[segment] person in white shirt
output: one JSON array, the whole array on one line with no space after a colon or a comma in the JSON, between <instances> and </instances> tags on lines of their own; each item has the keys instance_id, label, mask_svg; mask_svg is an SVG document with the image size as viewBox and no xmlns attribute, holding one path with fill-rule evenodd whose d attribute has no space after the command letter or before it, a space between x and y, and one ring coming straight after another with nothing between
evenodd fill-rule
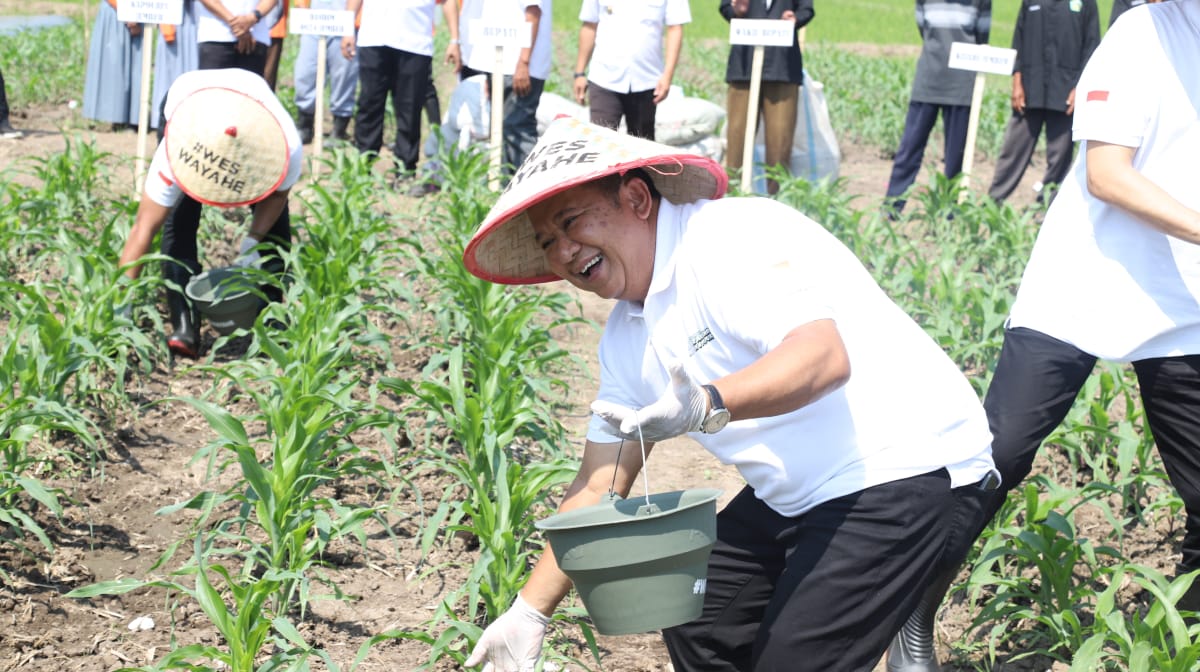
<instances>
[{"instance_id":1,"label":"person in white shirt","mask_svg":"<svg viewBox=\"0 0 1200 672\"><path fill-rule=\"evenodd\" d=\"M1008 491L1017 487L1030 472L1040 444L1066 416L1098 359L1131 363L1137 375L1145 416L1169 477L1185 504L1186 522L1178 574L1200 569L1200 191L1195 186L1200 157L1200 0L1179 1L1134 7L1112 26L1084 68L1077 85L1072 135L1085 146L1045 216L1008 320L1002 349L985 401L1003 487L988 498L982 523L966 535L974 539L1001 506ZM916 650L932 651L932 620L946 588L922 599L925 624L905 624ZM1177 602L1180 609L1200 611L1200 581ZM915 672L938 670L936 658L920 657L915 665L895 668Z\"/></svg>"},{"instance_id":2,"label":"person in white shirt","mask_svg":"<svg viewBox=\"0 0 1200 672\"><path fill-rule=\"evenodd\" d=\"M499 67L504 76L503 106L504 174L507 178L516 167L521 165L538 140L536 111L547 79L550 75L552 59L552 0L469 0L463 10L463 21L481 25L499 25L528 24L532 35L531 47L505 48L498 67L495 49L473 46L461 74L464 79L480 74L490 74Z\"/></svg>"},{"instance_id":3,"label":"person in white shirt","mask_svg":"<svg viewBox=\"0 0 1200 672\"><path fill-rule=\"evenodd\" d=\"M601 2L597 0L584 0L580 12L581 27L574 79L574 95L579 104L589 103L591 123L617 129L624 116L628 133L654 141L656 107L667 97L682 45L684 25L692 20L687 0L664 0L660 2ZM664 59L664 26L666 34Z\"/></svg>"},{"instance_id":4,"label":"person in white shirt","mask_svg":"<svg viewBox=\"0 0 1200 672\"><path fill-rule=\"evenodd\" d=\"M565 279L578 288L616 301L599 345L600 381L579 473L561 500L560 512L595 504L611 488L626 497L642 465L639 436L651 452L652 443L687 434L719 459L738 468L748 485L718 514L716 543L709 560L702 616L662 632L675 670L868 670L876 663L920 596L947 554L957 555L956 522L977 515L979 494L996 484L986 418L972 386L938 345L885 294L853 254L818 223L771 199L721 199L728 179L716 161L570 118L554 121L466 247L463 259L469 272L493 282L517 284ZM489 664L494 672L531 671L540 654L546 622L572 585L551 553L543 553L511 609L486 628L465 665Z\"/></svg>"},{"instance_id":5,"label":"person in white shirt","mask_svg":"<svg viewBox=\"0 0 1200 672\"><path fill-rule=\"evenodd\" d=\"M199 0L199 5L196 9L199 68L204 69L243 68L261 76L265 68L272 21L263 19L276 7L279 0Z\"/></svg>"},{"instance_id":6,"label":"person in white shirt","mask_svg":"<svg viewBox=\"0 0 1200 672\"><path fill-rule=\"evenodd\" d=\"M362 11L361 24L356 36L345 36L342 41L342 52L346 59L358 58L360 88L354 127L354 145L362 152L378 153L383 143L384 117L388 96L391 96L396 126L396 137L393 146L397 177L408 178L414 175L418 164L421 142L421 116L432 75L433 33L436 6L441 3L450 38L444 60L458 69L461 63L458 27L458 0L347 0L345 9L355 12Z\"/></svg>"},{"instance_id":7,"label":"person in white shirt","mask_svg":"<svg viewBox=\"0 0 1200 672\"><path fill-rule=\"evenodd\" d=\"M192 202L224 207L252 206L253 218L240 246L236 265L256 264L278 274L284 270L277 250L286 250L291 242L288 194L301 175L303 165L302 142L291 118L263 77L240 68L197 70L179 75L168 91L164 104L165 130L149 167L135 221L119 258L128 278L137 278L143 265L135 263L148 252L157 233L163 229L161 252L173 260L162 262L164 277L182 290L193 275L200 272L196 228L164 230L173 209L187 196ZM168 289L167 300L173 331L167 338L169 348L176 354L196 358L200 353L199 316L180 290ZM277 288L263 288L273 301L282 297Z\"/></svg>"}]
</instances>

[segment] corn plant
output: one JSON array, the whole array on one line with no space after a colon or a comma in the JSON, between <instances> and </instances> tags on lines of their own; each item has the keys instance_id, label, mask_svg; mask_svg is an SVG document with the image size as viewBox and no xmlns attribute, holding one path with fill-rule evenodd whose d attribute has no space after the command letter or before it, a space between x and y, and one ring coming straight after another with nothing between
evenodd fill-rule
<instances>
[{"instance_id":1,"label":"corn plant","mask_svg":"<svg viewBox=\"0 0 1200 672\"><path fill-rule=\"evenodd\" d=\"M1068 514L1083 502L1073 502L1077 491L1061 488L1039 477L1040 483L1028 483L1024 489L1024 525L1019 528L1005 528L995 532L1005 540L980 560L980 565L994 568L990 575L976 571L973 582L984 576L996 587L996 595L984 607L976 618L975 625L994 624L991 631L993 649L1000 642L1019 640L1022 651L1042 653L1067 661L1089 636L1089 625L1078 616L1083 608L1095 602L1096 592L1086 573L1099 565L1102 557L1119 558L1119 553L1110 547L1094 545L1090 540L1077 536ZM1012 624L1021 621L1036 624L1037 630L1025 631L1013 628ZM1049 491L1049 496L1040 499L1038 491ZM1076 577L1080 571L1085 573L1083 581ZM1058 511L1066 504L1066 512Z\"/></svg>"},{"instance_id":2,"label":"corn plant","mask_svg":"<svg viewBox=\"0 0 1200 672\"><path fill-rule=\"evenodd\" d=\"M1126 670L1130 672L1182 672L1194 670L1200 662L1200 628L1177 610L1175 605L1196 579L1194 573L1170 580L1151 568L1130 564L1119 564L1107 570L1108 587L1097 597L1094 632L1080 648L1071 666L1071 672L1082 672L1099 669ZM1148 609L1130 616L1116 606L1117 592L1128 581L1134 582L1153 597Z\"/></svg>"},{"instance_id":3,"label":"corn plant","mask_svg":"<svg viewBox=\"0 0 1200 672\"><path fill-rule=\"evenodd\" d=\"M276 672L308 670L307 659L314 653L290 621L282 615L272 616L269 604L279 592L280 582L295 579L286 572L267 572L259 578L229 571L224 565L208 563L204 539L198 535L194 542L194 562L173 573L176 577L194 577L191 583L184 583L182 578L149 580L127 579L98 583L71 591L67 597L85 599L103 595L118 595L148 587L164 588L191 597L214 625L224 641L225 647L196 644L175 648L152 665L135 669L146 671L181 669L194 671L227 669L233 672ZM233 602L228 604L212 578L218 578ZM264 659L264 650L271 644L273 652Z\"/></svg>"}]
</instances>

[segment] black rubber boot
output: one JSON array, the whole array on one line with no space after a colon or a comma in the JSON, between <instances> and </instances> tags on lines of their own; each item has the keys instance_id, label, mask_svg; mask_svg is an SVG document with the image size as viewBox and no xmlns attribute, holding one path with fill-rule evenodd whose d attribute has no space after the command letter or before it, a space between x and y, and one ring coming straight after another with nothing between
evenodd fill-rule
<instances>
[{"instance_id":1,"label":"black rubber boot","mask_svg":"<svg viewBox=\"0 0 1200 672\"><path fill-rule=\"evenodd\" d=\"M195 359L200 356L200 321L198 312L183 293L168 288L166 297L172 331L167 337L168 348L176 355ZM193 275L199 271L198 266L184 266L174 263L164 264L164 275L183 290Z\"/></svg>"},{"instance_id":2,"label":"black rubber boot","mask_svg":"<svg viewBox=\"0 0 1200 672\"><path fill-rule=\"evenodd\" d=\"M306 145L312 142L314 135L314 116L312 113L298 112L297 127L302 143Z\"/></svg>"},{"instance_id":3,"label":"black rubber boot","mask_svg":"<svg viewBox=\"0 0 1200 672\"><path fill-rule=\"evenodd\" d=\"M957 575L959 568L955 568L935 577L924 593L921 600L893 640L888 650L886 668L888 672L940 672L934 640L934 629L938 610L950 586Z\"/></svg>"},{"instance_id":4,"label":"black rubber boot","mask_svg":"<svg viewBox=\"0 0 1200 672\"><path fill-rule=\"evenodd\" d=\"M341 141L348 141L351 139L348 132L348 128L350 121L350 116L334 116L333 121L332 138Z\"/></svg>"}]
</instances>

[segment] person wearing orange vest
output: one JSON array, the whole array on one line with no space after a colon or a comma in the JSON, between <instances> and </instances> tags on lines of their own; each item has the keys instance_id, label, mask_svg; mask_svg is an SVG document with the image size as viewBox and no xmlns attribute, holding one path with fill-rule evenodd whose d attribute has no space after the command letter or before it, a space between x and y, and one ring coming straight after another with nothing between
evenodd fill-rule
<instances>
[{"instance_id":1,"label":"person wearing orange vest","mask_svg":"<svg viewBox=\"0 0 1200 672\"><path fill-rule=\"evenodd\" d=\"M270 32L270 43L267 50L267 56L263 76L273 90L276 86L278 70L281 57L284 39L287 34L287 22L289 7L289 0L281 0L278 6L279 12L277 20L273 23Z\"/></svg>"}]
</instances>

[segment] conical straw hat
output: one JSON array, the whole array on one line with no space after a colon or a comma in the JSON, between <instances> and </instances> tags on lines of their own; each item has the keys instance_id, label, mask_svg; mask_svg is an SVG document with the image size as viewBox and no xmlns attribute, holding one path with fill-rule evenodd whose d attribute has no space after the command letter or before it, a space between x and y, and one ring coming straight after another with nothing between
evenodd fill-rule
<instances>
[{"instance_id":1,"label":"conical straw hat","mask_svg":"<svg viewBox=\"0 0 1200 672\"><path fill-rule=\"evenodd\" d=\"M722 168L710 158L681 152L677 148L638 138L565 116L551 123L542 137L518 170L467 246L464 255L464 262L469 272L483 279L502 284L533 284L559 279L549 268L526 213L528 208L551 196L589 181L639 168L644 169L662 196L672 203L681 204L703 199L716 199L724 195L729 180Z\"/></svg>"},{"instance_id":2,"label":"conical straw hat","mask_svg":"<svg viewBox=\"0 0 1200 672\"><path fill-rule=\"evenodd\" d=\"M180 102L169 119L164 134L169 164L179 186L186 194L203 203L227 207L251 204L263 199L278 188L287 174L289 151L284 131L276 117L259 101L236 90L215 87L196 90Z\"/></svg>"}]
</instances>

